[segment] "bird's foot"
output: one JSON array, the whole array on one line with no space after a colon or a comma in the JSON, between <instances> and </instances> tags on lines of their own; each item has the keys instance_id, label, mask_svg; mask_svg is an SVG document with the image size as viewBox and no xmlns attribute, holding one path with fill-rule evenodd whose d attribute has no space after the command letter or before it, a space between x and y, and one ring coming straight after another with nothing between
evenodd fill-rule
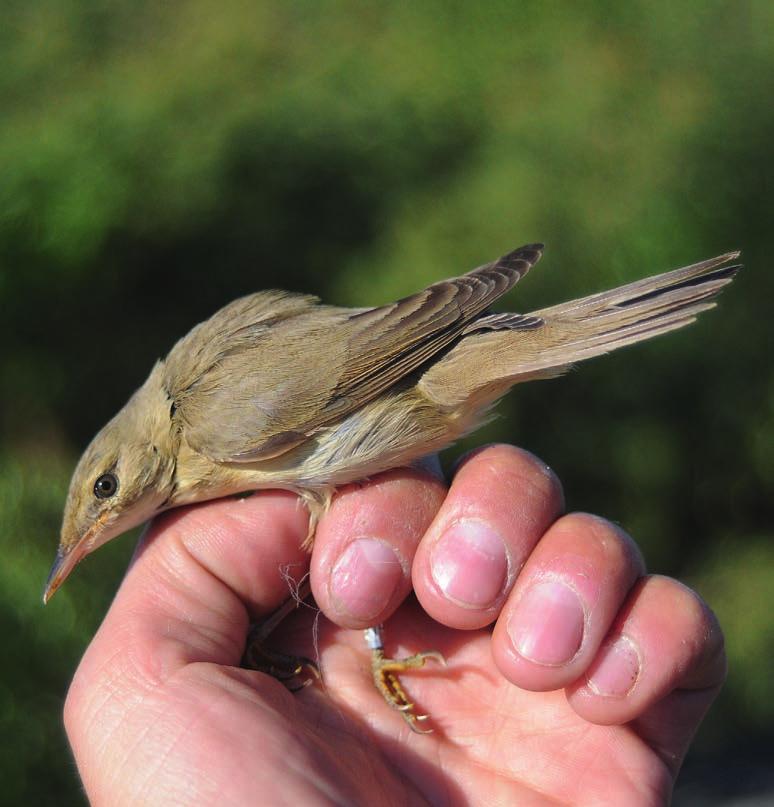
<instances>
[{"instance_id":1,"label":"bird's foot","mask_svg":"<svg viewBox=\"0 0 774 807\"><path fill-rule=\"evenodd\" d=\"M259 624L252 629L243 655L242 666L268 674L285 684L292 693L312 684L315 680L322 680L318 665L309 658L285 654L269 650L264 645ZM259 635L253 637L253 632Z\"/></svg>"},{"instance_id":2,"label":"bird's foot","mask_svg":"<svg viewBox=\"0 0 774 807\"><path fill-rule=\"evenodd\" d=\"M372 654L372 674L374 683L387 704L398 711L414 732L422 734L432 733L432 729L422 729L420 723L428 719L428 715L414 713L415 705L408 697L398 677L398 673L423 667L427 660L433 660L445 665L445 657L438 651L426 651L401 659L384 658L381 626L365 630L365 638Z\"/></svg>"},{"instance_id":3,"label":"bird's foot","mask_svg":"<svg viewBox=\"0 0 774 807\"><path fill-rule=\"evenodd\" d=\"M297 691L316 681L322 679L318 665L309 658L285 654L270 650L265 645L266 640L273 631L290 613L298 608L310 593L308 577L300 583L295 595L282 604L277 610L259 622L252 625L248 634L242 661L242 667L266 673L281 681L292 691Z\"/></svg>"}]
</instances>

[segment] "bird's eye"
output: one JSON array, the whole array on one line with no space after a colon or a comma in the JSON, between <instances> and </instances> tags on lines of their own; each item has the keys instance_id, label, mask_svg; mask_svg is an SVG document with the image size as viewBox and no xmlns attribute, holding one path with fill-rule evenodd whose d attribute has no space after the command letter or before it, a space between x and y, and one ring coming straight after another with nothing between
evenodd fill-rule
<instances>
[{"instance_id":1,"label":"bird's eye","mask_svg":"<svg viewBox=\"0 0 774 807\"><path fill-rule=\"evenodd\" d=\"M94 485L94 495L100 499L106 499L111 497L117 492L118 486L118 479L113 473L107 473L100 476L96 481Z\"/></svg>"}]
</instances>

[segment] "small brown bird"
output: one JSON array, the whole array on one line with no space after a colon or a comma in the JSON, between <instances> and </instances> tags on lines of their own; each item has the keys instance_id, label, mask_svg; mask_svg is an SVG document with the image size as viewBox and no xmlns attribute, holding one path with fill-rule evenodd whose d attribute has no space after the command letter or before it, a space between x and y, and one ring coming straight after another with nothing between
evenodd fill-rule
<instances>
[{"instance_id":1,"label":"small brown bird","mask_svg":"<svg viewBox=\"0 0 774 807\"><path fill-rule=\"evenodd\" d=\"M66 505L58 552L44 591L45 603L82 558L112 538L172 507L262 488L285 488L301 495L311 511L307 546L311 546L315 525L338 486L411 462L444 448L482 423L490 407L515 383L560 375L574 363L687 325L701 312L715 306L715 297L737 272L736 252L528 314L488 312L493 302L512 288L541 257L543 246L535 243L516 250L491 263L381 308L351 309L321 305L316 297L274 291L259 292L232 302L180 340L116 416L94 437L74 471ZM413 728L415 719L394 676L396 670L421 664L428 653L398 663L382 657L377 633L370 632L375 680L387 699L403 711Z\"/></svg>"}]
</instances>

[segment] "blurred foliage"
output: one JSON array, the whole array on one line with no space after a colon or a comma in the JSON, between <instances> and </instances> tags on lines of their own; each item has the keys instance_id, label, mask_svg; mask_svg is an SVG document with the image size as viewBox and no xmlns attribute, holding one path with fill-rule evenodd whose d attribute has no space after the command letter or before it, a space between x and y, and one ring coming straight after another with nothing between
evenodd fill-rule
<instances>
[{"instance_id":1,"label":"blurred foliage","mask_svg":"<svg viewBox=\"0 0 774 807\"><path fill-rule=\"evenodd\" d=\"M637 536L653 569L686 576L714 603L729 632L731 675L723 697L704 728L694 757L731 754L740 736L772 743L774 710L769 675L774 638L772 491L774 487L774 381L770 308L774 281L768 262L774 137L772 4L765 2L508 3L243 2L91 0L7 0L0 30L0 475L1 609L7 659L0 682L4 801L67 804L83 801L59 723L63 696L79 656L109 602L131 549L128 539L111 545L84 566L44 612L38 599L54 547L67 476L84 444L142 380L154 360L194 323L239 294L275 286L318 293L331 303L378 304L484 262L521 243L543 239L549 246L544 262L504 304L521 311L742 247L748 268L722 298L720 308L683 333L591 363L562 380L524 386L501 404L502 417L467 441L514 440L544 457L564 479L570 506L606 514Z\"/></svg>"}]
</instances>

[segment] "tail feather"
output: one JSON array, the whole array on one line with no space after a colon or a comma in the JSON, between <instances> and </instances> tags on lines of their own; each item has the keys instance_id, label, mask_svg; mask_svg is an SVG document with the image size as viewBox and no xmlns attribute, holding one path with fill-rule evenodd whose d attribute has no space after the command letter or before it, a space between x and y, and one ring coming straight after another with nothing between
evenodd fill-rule
<instances>
[{"instance_id":1,"label":"tail feather","mask_svg":"<svg viewBox=\"0 0 774 807\"><path fill-rule=\"evenodd\" d=\"M714 259L632 283L606 292L533 312L531 316L541 318L545 323L543 347L532 358L533 368L572 363L670 331L693 322L698 314L714 307L716 297L738 272L740 265L723 265L737 257L739 253L730 253Z\"/></svg>"},{"instance_id":2,"label":"tail feather","mask_svg":"<svg viewBox=\"0 0 774 807\"><path fill-rule=\"evenodd\" d=\"M705 282L711 282L719 275L731 278L742 267L738 265L724 266L739 257L740 253L735 251L685 267L653 276L612 289L534 312L534 315L549 317L560 314L565 315L574 310L586 312L608 309L613 306L627 306L658 296L665 291L686 287L703 286Z\"/></svg>"},{"instance_id":3,"label":"tail feather","mask_svg":"<svg viewBox=\"0 0 774 807\"><path fill-rule=\"evenodd\" d=\"M484 316L469 325L467 334L441 361L430 367L420 381L420 386L441 405L453 408L474 396L483 404L500 396L513 384L526 380L559 375L577 362L678 329L693 322L699 314L714 307L716 297L742 267L732 263L740 254L732 252L706 261L641 280L610 290L522 315L495 314Z\"/></svg>"}]
</instances>

